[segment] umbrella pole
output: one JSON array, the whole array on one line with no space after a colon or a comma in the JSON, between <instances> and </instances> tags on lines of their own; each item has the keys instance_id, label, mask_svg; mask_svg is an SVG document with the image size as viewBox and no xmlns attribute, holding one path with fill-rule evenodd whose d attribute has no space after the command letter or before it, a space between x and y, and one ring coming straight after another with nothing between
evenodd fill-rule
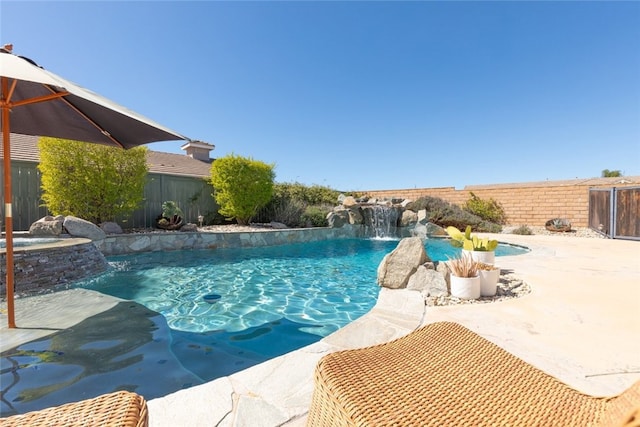
<instances>
[{"instance_id":1,"label":"umbrella pole","mask_svg":"<svg viewBox=\"0 0 640 427\"><path fill-rule=\"evenodd\" d=\"M10 152L10 131L9 127L10 113L10 107L7 100L4 98L8 92L8 78L2 77L1 81L2 99L0 100L2 111L3 154L5 207L5 232L6 250L5 254L6 260L6 295L8 315L8 328L16 328L15 322L14 303L14 272L13 249L13 232L12 209L11 157Z\"/></svg>"}]
</instances>

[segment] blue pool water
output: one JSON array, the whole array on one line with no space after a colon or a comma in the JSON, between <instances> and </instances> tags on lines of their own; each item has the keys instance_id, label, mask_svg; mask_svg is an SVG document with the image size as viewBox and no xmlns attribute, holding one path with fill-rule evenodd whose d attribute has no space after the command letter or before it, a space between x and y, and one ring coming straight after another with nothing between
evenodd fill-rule
<instances>
[{"instance_id":1,"label":"blue pool water","mask_svg":"<svg viewBox=\"0 0 640 427\"><path fill-rule=\"evenodd\" d=\"M337 242L320 242L248 249L207 250L154 253L110 258L110 263L115 267L113 272L82 286L121 298L133 300L163 315L172 329L188 332L222 331L237 332L282 319L309 326L300 328L302 332L325 336L370 310L377 298L379 289L376 285L376 268L386 253L397 245L397 241L350 239ZM213 295L220 297L212 300Z\"/></svg>"},{"instance_id":2,"label":"blue pool water","mask_svg":"<svg viewBox=\"0 0 640 427\"><path fill-rule=\"evenodd\" d=\"M312 343L368 312L374 306L379 290L376 281L377 266L385 255L397 246L397 241L350 239L260 248L200 250L148 253L108 258L113 268L109 273L76 285L128 300L73 327L2 353L0 366L2 394L0 415L4 416L38 409L122 389L135 391L150 399L230 374ZM432 260L444 260L458 252L445 240L428 240L427 251ZM524 249L501 245L496 252L497 256L522 253Z\"/></svg>"},{"instance_id":3,"label":"blue pool water","mask_svg":"<svg viewBox=\"0 0 640 427\"><path fill-rule=\"evenodd\" d=\"M366 313L375 303L379 289L376 285L377 266L385 255L397 246L398 240L348 239L336 241L326 241L261 248L167 252L159 252L110 258L113 272L81 286L125 299L133 300L164 316L170 328L187 332L224 331L237 332L283 318L308 327L301 328L302 332L325 336ZM427 252L433 261L440 261L456 255L459 250L452 247L447 240L434 239L427 242ZM504 245L498 248L497 256L518 252L522 249Z\"/></svg>"}]
</instances>

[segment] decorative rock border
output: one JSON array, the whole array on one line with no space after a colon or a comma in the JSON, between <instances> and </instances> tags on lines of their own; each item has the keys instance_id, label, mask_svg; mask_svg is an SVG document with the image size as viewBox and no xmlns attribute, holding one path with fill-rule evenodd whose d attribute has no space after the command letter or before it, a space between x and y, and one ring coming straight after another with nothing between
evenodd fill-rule
<instances>
[{"instance_id":1,"label":"decorative rock border","mask_svg":"<svg viewBox=\"0 0 640 427\"><path fill-rule=\"evenodd\" d=\"M254 247L270 246L315 241L357 237L360 227L355 226L345 226L341 228L316 228L276 230L272 229L256 231L206 232L180 232L140 233L116 235L111 235L94 242L97 248L106 256L119 255L132 253L192 249L208 249Z\"/></svg>"}]
</instances>

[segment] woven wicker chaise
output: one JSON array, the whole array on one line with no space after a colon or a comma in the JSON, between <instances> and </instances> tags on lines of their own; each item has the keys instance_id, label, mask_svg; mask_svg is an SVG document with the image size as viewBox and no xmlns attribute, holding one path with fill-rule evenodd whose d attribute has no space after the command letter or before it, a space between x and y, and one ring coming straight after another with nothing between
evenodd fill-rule
<instances>
[{"instance_id":1,"label":"woven wicker chaise","mask_svg":"<svg viewBox=\"0 0 640 427\"><path fill-rule=\"evenodd\" d=\"M319 362L315 371L315 387L307 422L312 427L335 426L581 426L640 426L640 381L617 397L599 398L583 394L509 353L475 333L456 323L442 322L428 325L392 342L361 349L342 351L325 355Z\"/></svg>"},{"instance_id":2,"label":"woven wicker chaise","mask_svg":"<svg viewBox=\"0 0 640 427\"><path fill-rule=\"evenodd\" d=\"M133 392L120 391L99 396L95 398L67 404L0 419L0 426L4 427L17 426L42 427L46 426L83 427L144 427L148 426L148 416L146 400L141 396Z\"/></svg>"}]
</instances>

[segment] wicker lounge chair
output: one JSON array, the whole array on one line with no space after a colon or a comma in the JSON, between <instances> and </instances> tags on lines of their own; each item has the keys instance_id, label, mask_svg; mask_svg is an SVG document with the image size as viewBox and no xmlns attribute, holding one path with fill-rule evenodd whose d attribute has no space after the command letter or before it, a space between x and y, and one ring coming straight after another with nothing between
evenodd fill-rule
<instances>
[{"instance_id":1,"label":"wicker lounge chair","mask_svg":"<svg viewBox=\"0 0 640 427\"><path fill-rule=\"evenodd\" d=\"M130 392L122 391L103 395L90 399L49 408L20 415L16 415L6 418L0 418L0 426L4 427L17 426L42 427L46 426L85 427L91 426L112 427L148 427L148 415L146 401L142 396Z\"/></svg>"},{"instance_id":2,"label":"wicker lounge chair","mask_svg":"<svg viewBox=\"0 0 640 427\"><path fill-rule=\"evenodd\" d=\"M428 325L392 342L361 349L341 351L324 356L316 366L314 394L307 421L309 426L522 426L640 426L640 381L619 396L611 398L597 398L580 393L460 325L448 321Z\"/></svg>"}]
</instances>

